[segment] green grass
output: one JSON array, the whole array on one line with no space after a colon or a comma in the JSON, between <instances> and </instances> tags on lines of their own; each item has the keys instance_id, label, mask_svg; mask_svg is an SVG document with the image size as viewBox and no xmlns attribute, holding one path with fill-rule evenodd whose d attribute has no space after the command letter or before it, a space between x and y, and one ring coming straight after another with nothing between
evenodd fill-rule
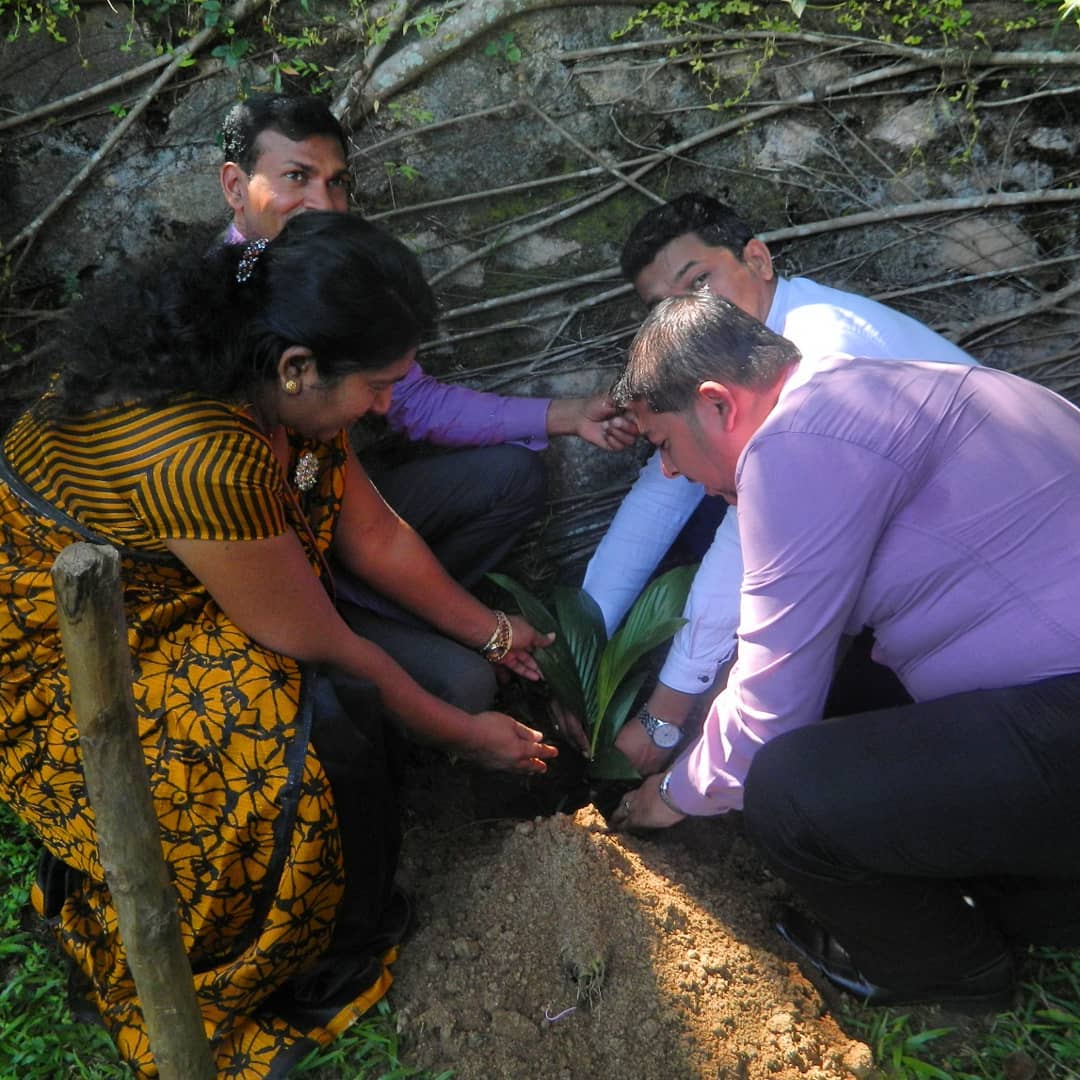
<instances>
[{"instance_id":1,"label":"green grass","mask_svg":"<svg viewBox=\"0 0 1080 1080\"><path fill-rule=\"evenodd\" d=\"M121 1065L115 1049L105 1030L74 1022L66 1005L66 976L47 933L28 912L28 891L37 859L37 846L4 804L0 804L0 1076L16 1076L23 1080L56 1080L60 1077L101 1079L130 1078L130 1072Z\"/></svg>"},{"instance_id":2,"label":"green grass","mask_svg":"<svg viewBox=\"0 0 1080 1080\"><path fill-rule=\"evenodd\" d=\"M322 1080L357 1080L362 1077L383 1080L451 1080L453 1073L449 1071L436 1075L404 1065L399 1059L401 1048L396 1026L396 1019L390 1006L384 999L377 1004L373 1014L353 1025L329 1047L315 1051L291 1070L289 1076L304 1076Z\"/></svg>"},{"instance_id":3,"label":"green grass","mask_svg":"<svg viewBox=\"0 0 1080 1080\"><path fill-rule=\"evenodd\" d=\"M1020 1004L1014 1010L962 1028L923 1028L913 1016L893 1010L852 1010L848 1015L852 1028L872 1047L875 1063L888 1080L1000 1080L1004 1077L1044 1080L1073 1080L1080 1075L1080 951L1032 948L1026 957Z\"/></svg>"},{"instance_id":4,"label":"green grass","mask_svg":"<svg viewBox=\"0 0 1080 1080\"><path fill-rule=\"evenodd\" d=\"M0 1077L40 1080L131 1080L132 1073L120 1060L112 1042L103 1029L75 1021L66 1005L66 969L50 935L29 908L28 895L36 864L38 845L4 803L0 803ZM393 1012L385 1000L367 1017L354 1025L329 1047L315 1051L289 1074L319 1080L447 1080L452 1074L433 1075L404 1065L400 1059L402 1049Z\"/></svg>"}]
</instances>

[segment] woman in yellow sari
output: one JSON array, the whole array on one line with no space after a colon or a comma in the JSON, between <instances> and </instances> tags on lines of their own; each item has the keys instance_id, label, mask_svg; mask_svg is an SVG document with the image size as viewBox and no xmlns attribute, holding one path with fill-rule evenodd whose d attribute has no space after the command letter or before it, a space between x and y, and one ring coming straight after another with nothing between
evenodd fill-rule
<instances>
[{"instance_id":1,"label":"woman in yellow sari","mask_svg":"<svg viewBox=\"0 0 1080 1080\"><path fill-rule=\"evenodd\" d=\"M334 607L327 556L460 645L529 678L538 675L530 650L546 641L524 622L490 610L452 581L420 539L383 503L350 450L346 429L365 413L386 410L393 384L407 372L433 303L416 261L402 245L361 219L312 212L295 218L275 241L178 255L130 291L115 290L59 338L63 364L49 392L15 422L0 445L0 796L39 834L47 853L33 898L82 978L84 993L139 1076L157 1075L98 855L49 575L57 552L79 539L111 543L120 549L139 732L204 1023L221 1077L277 1077L316 1043L326 1043L382 995L406 914L392 886L398 841L392 760L398 729L493 768L539 773L555 751L534 731L497 712L467 713L429 694L377 647L351 631Z\"/></svg>"}]
</instances>

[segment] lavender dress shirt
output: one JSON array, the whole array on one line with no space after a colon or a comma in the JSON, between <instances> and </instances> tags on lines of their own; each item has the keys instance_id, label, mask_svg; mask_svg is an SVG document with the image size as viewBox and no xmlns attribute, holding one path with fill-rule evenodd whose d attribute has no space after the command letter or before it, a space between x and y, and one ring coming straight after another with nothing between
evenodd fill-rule
<instances>
[{"instance_id":1,"label":"lavender dress shirt","mask_svg":"<svg viewBox=\"0 0 1080 1080\"><path fill-rule=\"evenodd\" d=\"M1080 409L1032 382L991 369L917 362L835 358L791 375L775 408L740 456L736 476L744 568L738 634L738 656L727 686L710 708L701 737L673 766L669 790L673 803L690 814L713 814L742 807L743 781L758 746L784 732L820 720L841 635L873 628L877 660L894 670L916 702L970 690L1016 686L1080 670Z\"/></svg>"}]
</instances>

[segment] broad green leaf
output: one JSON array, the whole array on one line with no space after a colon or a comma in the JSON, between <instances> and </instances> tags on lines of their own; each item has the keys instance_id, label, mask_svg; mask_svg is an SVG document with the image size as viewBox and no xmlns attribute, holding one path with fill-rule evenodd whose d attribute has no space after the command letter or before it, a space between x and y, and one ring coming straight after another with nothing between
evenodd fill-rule
<instances>
[{"instance_id":1,"label":"broad green leaf","mask_svg":"<svg viewBox=\"0 0 1080 1080\"><path fill-rule=\"evenodd\" d=\"M550 646L535 650L534 655L545 680L557 701L586 724L586 697L575 661L555 618L544 604L522 585L506 575L490 572L489 579L512 595L523 615L534 628L545 633L556 631L556 638Z\"/></svg>"},{"instance_id":2,"label":"broad green leaf","mask_svg":"<svg viewBox=\"0 0 1080 1080\"><path fill-rule=\"evenodd\" d=\"M637 638L632 639L626 638L621 642L622 648L613 648L614 637L602 656L598 675L597 708L606 710L608 703L621 683L641 658L657 646L670 639L686 621L681 617L667 619L647 626L641 625Z\"/></svg>"},{"instance_id":3,"label":"broad green leaf","mask_svg":"<svg viewBox=\"0 0 1080 1080\"><path fill-rule=\"evenodd\" d=\"M533 594L518 582L506 575L492 572L486 575L491 581L511 594L519 606L523 615L532 626L543 633L548 633L558 628L557 621L545 605Z\"/></svg>"},{"instance_id":4,"label":"broad green leaf","mask_svg":"<svg viewBox=\"0 0 1080 1080\"><path fill-rule=\"evenodd\" d=\"M631 609L622 625L608 643L601 658L597 690L597 708L602 712L617 687L626 674L643 655L674 634L681 624L680 618L697 566L677 567L660 576L646 588Z\"/></svg>"},{"instance_id":5,"label":"broad green leaf","mask_svg":"<svg viewBox=\"0 0 1080 1080\"><path fill-rule=\"evenodd\" d=\"M624 754L612 745L601 751L593 762L589 765L588 772L591 778L605 780L635 780L641 778Z\"/></svg>"},{"instance_id":6,"label":"broad green leaf","mask_svg":"<svg viewBox=\"0 0 1080 1080\"><path fill-rule=\"evenodd\" d=\"M616 737L623 725L638 693L649 674L646 669L627 675L616 689L596 731L591 737L590 746L590 757L594 758L608 747L613 745Z\"/></svg>"},{"instance_id":7,"label":"broad green leaf","mask_svg":"<svg viewBox=\"0 0 1080 1080\"><path fill-rule=\"evenodd\" d=\"M543 633L555 629L557 636L552 646L535 652L539 667L557 700L581 721L589 740L591 761L612 746L648 673L632 671L645 654L672 636L684 621L680 616L696 567L685 567L670 571L649 585L632 608L622 627L610 642L605 640L603 616L597 604L581 588L562 586L553 590L554 613L518 582L499 573L488 574L489 578L515 598L525 618Z\"/></svg>"},{"instance_id":8,"label":"broad green leaf","mask_svg":"<svg viewBox=\"0 0 1080 1080\"><path fill-rule=\"evenodd\" d=\"M682 612L695 574L699 568L695 565L674 568L651 582L638 598L612 640L621 636L632 641L641 633L641 629L662 620L679 616Z\"/></svg>"},{"instance_id":9,"label":"broad green leaf","mask_svg":"<svg viewBox=\"0 0 1080 1080\"><path fill-rule=\"evenodd\" d=\"M581 587L556 587L553 593L555 611L562 638L574 660L585 703L585 713L578 715L589 737L602 715L596 708L597 675L602 651L606 644L606 632L602 613L596 602Z\"/></svg>"}]
</instances>

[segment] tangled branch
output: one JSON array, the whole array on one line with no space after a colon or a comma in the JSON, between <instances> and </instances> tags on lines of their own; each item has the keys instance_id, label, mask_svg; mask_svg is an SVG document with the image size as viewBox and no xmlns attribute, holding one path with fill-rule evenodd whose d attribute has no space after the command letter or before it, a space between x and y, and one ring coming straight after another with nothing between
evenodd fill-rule
<instances>
[{"instance_id":1,"label":"tangled branch","mask_svg":"<svg viewBox=\"0 0 1080 1080\"><path fill-rule=\"evenodd\" d=\"M165 68L111 132L104 142L54 199L5 246L0 248L0 255L9 254L25 244L24 257L37 234L52 216L59 211L80 188L97 167L121 141L128 131L188 60L222 32L218 26L205 28L173 52ZM239 0L227 13L225 24L243 22L268 0Z\"/></svg>"}]
</instances>

